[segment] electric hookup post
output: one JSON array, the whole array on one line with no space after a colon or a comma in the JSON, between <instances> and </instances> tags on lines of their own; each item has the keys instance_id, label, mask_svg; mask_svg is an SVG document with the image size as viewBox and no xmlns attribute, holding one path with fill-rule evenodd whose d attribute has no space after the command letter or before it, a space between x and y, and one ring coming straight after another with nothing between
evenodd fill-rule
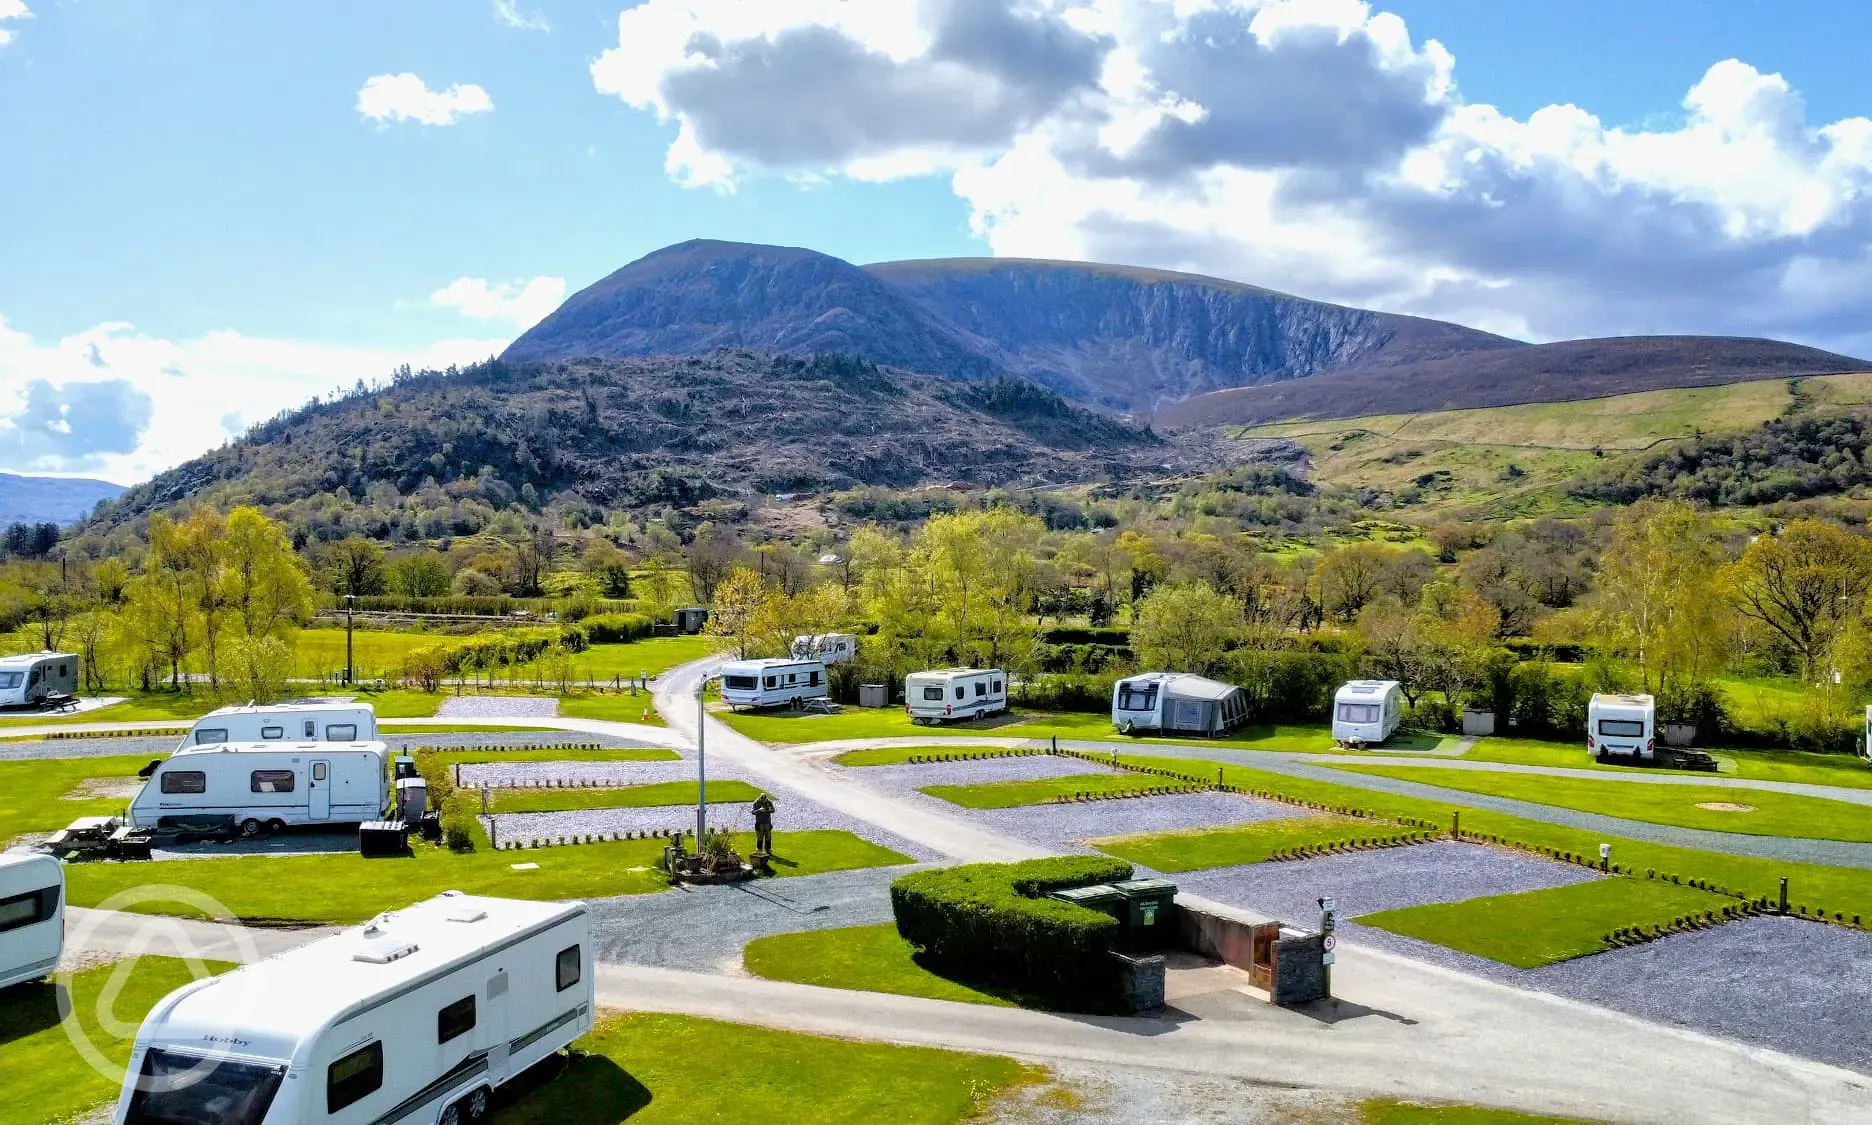
<instances>
[{"instance_id":1,"label":"electric hookup post","mask_svg":"<svg viewBox=\"0 0 1872 1125\"><path fill-rule=\"evenodd\" d=\"M1332 993L1331 983L1332 967L1335 962L1336 937L1334 932L1336 928L1336 900L1331 897L1322 897L1317 900L1321 911L1320 928L1322 947L1322 990L1324 995L1330 997Z\"/></svg>"}]
</instances>

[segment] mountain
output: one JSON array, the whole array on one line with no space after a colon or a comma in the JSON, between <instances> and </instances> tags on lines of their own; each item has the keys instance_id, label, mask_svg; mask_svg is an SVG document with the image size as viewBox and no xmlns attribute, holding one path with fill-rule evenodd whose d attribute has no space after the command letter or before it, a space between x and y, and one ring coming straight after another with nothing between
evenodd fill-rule
<instances>
[{"instance_id":1,"label":"mountain","mask_svg":"<svg viewBox=\"0 0 1872 1125\"><path fill-rule=\"evenodd\" d=\"M883 263L863 268L811 250L694 240L654 252L581 291L511 345L502 358L510 361L695 354L726 346L798 354L835 351L926 374L970 381L1016 374L1078 400L1136 414L1214 389L1311 376L1350 367L1409 362L1521 346L1518 342L1449 324L1333 305L1198 275L1077 263L1008 259L961 259Z\"/></svg>"},{"instance_id":2,"label":"mountain","mask_svg":"<svg viewBox=\"0 0 1872 1125\"><path fill-rule=\"evenodd\" d=\"M452 374L429 372L401 378L388 388L315 404L256 427L245 438L131 489L106 517L111 524L191 498L259 504L310 526L330 521L337 505L366 504L377 521L422 517L425 535L447 534L467 503L505 507L515 496L569 494L609 509L658 510L716 500L752 500L765 493L829 491L863 485L898 487L959 482L977 486L1132 478L1214 465L1210 443L1172 443L1105 413L1080 408L1031 383L1007 379L960 383L841 356L796 357L727 349L698 356L483 364Z\"/></svg>"},{"instance_id":3,"label":"mountain","mask_svg":"<svg viewBox=\"0 0 1872 1125\"><path fill-rule=\"evenodd\" d=\"M113 499L125 491L123 486L96 479L22 476L0 473L0 526L22 523L54 522L61 524L71 523L90 515L99 501Z\"/></svg>"},{"instance_id":4,"label":"mountain","mask_svg":"<svg viewBox=\"0 0 1872 1125\"><path fill-rule=\"evenodd\" d=\"M1213 392L1168 407L1156 413L1154 424L1174 429L1228 424L1247 425L1290 419L1327 419L1580 400L1634 392L1694 387L1872 369L1867 361L1785 342L1753 338L1682 336L1642 336L1567 341L1386 366L1364 366L1301 380Z\"/></svg>"}]
</instances>

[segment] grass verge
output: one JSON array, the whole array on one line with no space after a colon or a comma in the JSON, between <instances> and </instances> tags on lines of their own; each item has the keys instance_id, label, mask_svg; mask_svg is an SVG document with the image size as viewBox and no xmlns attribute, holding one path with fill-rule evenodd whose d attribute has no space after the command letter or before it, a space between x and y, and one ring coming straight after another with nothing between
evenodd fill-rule
<instances>
[{"instance_id":1,"label":"grass verge","mask_svg":"<svg viewBox=\"0 0 1872 1125\"><path fill-rule=\"evenodd\" d=\"M1653 823L1704 830L1766 836L1872 842L1872 808L1848 802L1755 789L1621 781L1506 772L1334 763L1334 768L1444 788ZM1733 806L1727 809L1708 808L1704 805Z\"/></svg>"},{"instance_id":2,"label":"grass verge","mask_svg":"<svg viewBox=\"0 0 1872 1125\"><path fill-rule=\"evenodd\" d=\"M499 789L491 791L491 811L498 813L550 812L609 808L635 808L661 806L695 806L698 786L692 781L675 781L608 788L568 789ZM725 780L711 783L707 789L709 803L750 803L760 795L760 790L743 781Z\"/></svg>"},{"instance_id":3,"label":"grass verge","mask_svg":"<svg viewBox=\"0 0 1872 1125\"><path fill-rule=\"evenodd\" d=\"M1405 908L1361 916L1358 922L1526 970L1606 950L1604 935L1621 926L1661 926L1679 918L1736 904L1733 899L1657 880L1615 876L1547 889Z\"/></svg>"},{"instance_id":4,"label":"grass verge","mask_svg":"<svg viewBox=\"0 0 1872 1125\"><path fill-rule=\"evenodd\" d=\"M743 963L748 972L762 978L810 985L1011 1007L1014 1002L1005 996L984 991L934 973L919 963L914 948L899 935L894 924L885 924L783 934L755 939L744 948Z\"/></svg>"},{"instance_id":5,"label":"grass verge","mask_svg":"<svg viewBox=\"0 0 1872 1125\"><path fill-rule=\"evenodd\" d=\"M1050 778L951 785L934 785L921 788L921 792L966 808L991 809L1040 804L1056 798L1081 793L1096 794L1132 791L1144 784L1134 775L1099 773Z\"/></svg>"},{"instance_id":6,"label":"grass verge","mask_svg":"<svg viewBox=\"0 0 1872 1125\"><path fill-rule=\"evenodd\" d=\"M1423 831L1348 817L1326 816L1270 820L1219 828L1107 837L1085 841L1088 845L1102 852L1159 871L1171 873L1262 862L1281 851L1296 847L1404 840L1420 837Z\"/></svg>"},{"instance_id":7,"label":"grass verge","mask_svg":"<svg viewBox=\"0 0 1872 1125\"><path fill-rule=\"evenodd\" d=\"M1275 750L1293 753L1330 753L1334 748L1327 728L1311 726L1264 725L1245 728L1228 739L1155 738L1147 737L1128 738L1117 733L1107 714L1015 710L983 720L930 726L915 725L900 708L847 709L835 714L823 715L782 712L738 713L722 710L716 716L745 735L767 743L788 744L865 738L991 736L1026 739L1101 740L1167 744L1190 744L1248 750Z\"/></svg>"},{"instance_id":8,"label":"grass verge","mask_svg":"<svg viewBox=\"0 0 1872 1125\"><path fill-rule=\"evenodd\" d=\"M1719 761L1722 775L1745 779L1800 783L1858 789L1872 789L1872 772L1860 759L1847 755L1771 750L1710 750ZM1707 776L1693 773L1599 763L1578 743L1528 739L1484 738L1461 757L1468 761L1560 767L1626 775Z\"/></svg>"},{"instance_id":9,"label":"grass verge","mask_svg":"<svg viewBox=\"0 0 1872 1125\"><path fill-rule=\"evenodd\" d=\"M556 761L574 762L619 761L639 762L680 760L680 755L676 751L663 748L609 748L590 750L548 746L540 748L505 750L474 748L455 750L440 749L435 752L437 760L448 766L459 764L487 764Z\"/></svg>"},{"instance_id":10,"label":"grass verge","mask_svg":"<svg viewBox=\"0 0 1872 1125\"><path fill-rule=\"evenodd\" d=\"M148 753L115 757L43 759L0 762L0 845L11 835L56 830L81 816L120 815L131 799L127 796L86 796L86 789L135 784L137 771L158 755Z\"/></svg>"},{"instance_id":11,"label":"grass verge","mask_svg":"<svg viewBox=\"0 0 1872 1125\"><path fill-rule=\"evenodd\" d=\"M493 1118L497 1125L669 1125L715 1122L772 1121L800 1125L951 1125L976 1118L999 1094L1044 1077L1044 1072L1003 1057L834 1039L682 1016L635 1014L607 1020L577 1045L580 1051L560 1073L525 1094L517 1104L503 1105Z\"/></svg>"},{"instance_id":12,"label":"grass verge","mask_svg":"<svg viewBox=\"0 0 1872 1125\"><path fill-rule=\"evenodd\" d=\"M1578 1119L1526 1114L1510 1110L1473 1106L1447 1105L1429 1105L1389 1099L1373 1099L1360 1104L1360 1125L1592 1125Z\"/></svg>"},{"instance_id":13,"label":"grass verge","mask_svg":"<svg viewBox=\"0 0 1872 1125\"><path fill-rule=\"evenodd\" d=\"M559 701L560 717L628 723L652 726L666 726L664 719L659 714L649 693L641 691L638 695L581 693L561 697Z\"/></svg>"}]
</instances>

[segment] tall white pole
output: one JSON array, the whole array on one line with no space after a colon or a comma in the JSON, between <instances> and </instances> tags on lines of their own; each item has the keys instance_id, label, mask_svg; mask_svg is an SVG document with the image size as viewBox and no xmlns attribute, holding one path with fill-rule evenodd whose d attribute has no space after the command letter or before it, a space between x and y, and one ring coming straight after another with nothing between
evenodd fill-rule
<instances>
[{"instance_id":1,"label":"tall white pole","mask_svg":"<svg viewBox=\"0 0 1872 1125\"><path fill-rule=\"evenodd\" d=\"M704 676L699 685L697 693L698 712L697 716L698 782L698 800L696 814L696 848L698 855L702 848L706 832L706 767L705 732L706 716L705 703L706 689L710 677Z\"/></svg>"}]
</instances>

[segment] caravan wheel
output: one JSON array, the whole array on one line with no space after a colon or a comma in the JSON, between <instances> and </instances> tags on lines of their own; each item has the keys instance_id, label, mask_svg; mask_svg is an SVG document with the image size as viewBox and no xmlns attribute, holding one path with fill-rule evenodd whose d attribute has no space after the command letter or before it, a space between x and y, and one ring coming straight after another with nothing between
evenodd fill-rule
<instances>
[{"instance_id":1,"label":"caravan wheel","mask_svg":"<svg viewBox=\"0 0 1872 1125\"><path fill-rule=\"evenodd\" d=\"M239 829L240 838L250 840L257 839L264 833L264 826L258 819L248 818L240 822Z\"/></svg>"},{"instance_id":2,"label":"caravan wheel","mask_svg":"<svg viewBox=\"0 0 1872 1125\"><path fill-rule=\"evenodd\" d=\"M465 1120L472 1123L481 1121L486 1118L491 1102L490 1090L482 1086L469 1095L461 1104Z\"/></svg>"},{"instance_id":3,"label":"caravan wheel","mask_svg":"<svg viewBox=\"0 0 1872 1125\"><path fill-rule=\"evenodd\" d=\"M283 820L276 818L267 821L266 826L266 830L269 835L275 835L285 830L286 826Z\"/></svg>"}]
</instances>

